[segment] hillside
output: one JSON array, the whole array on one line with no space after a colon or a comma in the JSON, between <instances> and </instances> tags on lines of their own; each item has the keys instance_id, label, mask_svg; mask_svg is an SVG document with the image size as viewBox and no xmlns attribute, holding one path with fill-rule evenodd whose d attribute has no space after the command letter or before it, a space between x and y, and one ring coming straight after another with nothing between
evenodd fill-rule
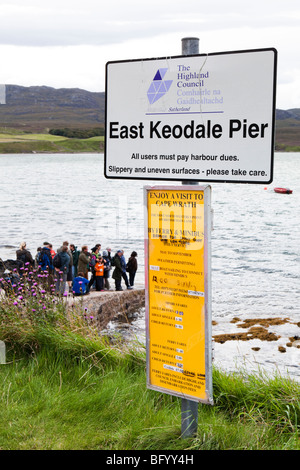
<instances>
[{"instance_id":1,"label":"hillside","mask_svg":"<svg viewBox=\"0 0 300 470\"><path fill-rule=\"evenodd\" d=\"M299 108L295 109L291 109L286 111L282 110L276 110L276 121L275 148L278 150L294 150L295 147L298 147L298 152L300 149L300 109Z\"/></svg>"},{"instance_id":2,"label":"hillside","mask_svg":"<svg viewBox=\"0 0 300 470\"><path fill-rule=\"evenodd\" d=\"M59 89L43 86L37 86L25 87L14 85L6 85L6 103L0 106L0 127L7 127L32 132L44 132L51 128L64 127L81 128L98 127L104 123L105 101L105 92L101 93L91 92L76 88L64 89L66 88Z\"/></svg>"},{"instance_id":3,"label":"hillside","mask_svg":"<svg viewBox=\"0 0 300 470\"><path fill-rule=\"evenodd\" d=\"M105 92L91 92L76 88L67 88L57 89L45 86L34 86L26 87L14 85L5 85L6 94L5 103L0 105L0 129L11 128L31 133L45 133L54 128L79 128L86 129L104 126L105 118ZM276 109L276 150L300 150L300 108L295 109L283 110Z\"/></svg>"}]
</instances>

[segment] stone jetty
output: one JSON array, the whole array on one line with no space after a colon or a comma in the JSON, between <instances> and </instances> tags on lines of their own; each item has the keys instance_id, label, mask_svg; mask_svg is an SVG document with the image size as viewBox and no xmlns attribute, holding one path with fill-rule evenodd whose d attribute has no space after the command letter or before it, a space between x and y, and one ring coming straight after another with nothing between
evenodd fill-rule
<instances>
[{"instance_id":1,"label":"stone jetty","mask_svg":"<svg viewBox=\"0 0 300 470\"><path fill-rule=\"evenodd\" d=\"M103 331L108 325L112 321L130 322L135 315L143 310L145 306L145 289L142 287L137 287L133 290L113 291L106 291L98 292L92 290L88 295L80 297L69 297L68 301L70 304L74 302L81 302L83 307L86 311L88 316L92 316L96 324L98 331Z\"/></svg>"}]
</instances>

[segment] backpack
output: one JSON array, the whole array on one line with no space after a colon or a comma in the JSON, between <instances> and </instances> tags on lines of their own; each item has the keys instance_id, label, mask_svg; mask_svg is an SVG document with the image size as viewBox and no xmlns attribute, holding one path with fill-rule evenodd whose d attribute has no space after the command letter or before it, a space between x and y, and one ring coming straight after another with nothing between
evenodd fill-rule
<instances>
[{"instance_id":1,"label":"backpack","mask_svg":"<svg viewBox=\"0 0 300 470\"><path fill-rule=\"evenodd\" d=\"M26 261L27 261L26 254L27 253L22 253L19 258L21 260L24 265L25 265Z\"/></svg>"},{"instance_id":2,"label":"backpack","mask_svg":"<svg viewBox=\"0 0 300 470\"><path fill-rule=\"evenodd\" d=\"M118 255L115 255L111 260L111 266L114 267L116 266L115 261L115 257Z\"/></svg>"},{"instance_id":3,"label":"backpack","mask_svg":"<svg viewBox=\"0 0 300 470\"><path fill-rule=\"evenodd\" d=\"M104 262L104 271L109 271L111 268L111 263L109 259L104 257L103 256Z\"/></svg>"},{"instance_id":4,"label":"backpack","mask_svg":"<svg viewBox=\"0 0 300 470\"><path fill-rule=\"evenodd\" d=\"M89 268L92 272L95 268L96 260L96 257L94 256L92 256L89 262Z\"/></svg>"},{"instance_id":5,"label":"backpack","mask_svg":"<svg viewBox=\"0 0 300 470\"><path fill-rule=\"evenodd\" d=\"M60 268L62 265L61 256L60 258L60 253L58 253L54 256L53 261L53 266L56 268Z\"/></svg>"},{"instance_id":6,"label":"backpack","mask_svg":"<svg viewBox=\"0 0 300 470\"><path fill-rule=\"evenodd\" d=\"M43 248L42 249L39 255L38 260L39 265L43 270L51 266L51 262L48 255L48 250L47 250Z\"/></svg>"},{"instance_id":7,"label":"backpack","mask_svg":"<svg viewBox=\"0 0 300 470\"><path fill-rule=\"evenodd\" d=\"M126 271L129 272L132 270L134 271L134 258L130 257L128 260L127 264L126 265Z\"/></svg>"}]
</instances>

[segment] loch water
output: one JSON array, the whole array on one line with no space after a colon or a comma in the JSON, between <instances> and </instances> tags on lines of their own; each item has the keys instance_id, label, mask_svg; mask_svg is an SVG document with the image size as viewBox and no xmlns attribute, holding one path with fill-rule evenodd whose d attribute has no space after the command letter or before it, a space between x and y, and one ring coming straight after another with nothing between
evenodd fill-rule
<instances>
[{"instance_id":1,"label":"loch water","mask_svg":"<svg viewBox=\"0 0 300 470\"><path fill-rule=\"evenodd\" d=\"M111 246L112 252L123 248L127 258L134 249L138 254L138 272L135 281L141 286L144 282L144 220L143 189L145 185L162 185L164 181L128 180L111 180L104 177L104 156L100 154L10 154L0 156L0 256L3 260L16 258L16 252L21 241L26 241L28 248L34 257L37 247L47 241L52 243L55 250L66 240L80 248L85 243L90 249L97 243L101 243L103 249ZM300 267L299 218L300 196L300 153L275 153L273 182L269 186L258 184L212 183L213 228L212 236L212 304L213 318L217 320L234 316L276 317L285 316L296 322L300 321L300 298L299 279ZM273 189L278 186L292 188L293 194L276 194ZM180 185L180 182L167 181L167 185Z\"/></svg>"}]
</instances>

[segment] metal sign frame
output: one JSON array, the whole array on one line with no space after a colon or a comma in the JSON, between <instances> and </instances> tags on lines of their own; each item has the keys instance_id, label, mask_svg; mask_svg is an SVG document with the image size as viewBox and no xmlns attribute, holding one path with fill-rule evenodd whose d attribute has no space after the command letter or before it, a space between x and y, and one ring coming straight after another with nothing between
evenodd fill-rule
<instances>
[{"instance_id":1,"label":"metal sign frame","mask_svg":"<svg viewBox=\"0 0 300 470\"><path fill-rule=\"evenodd\" d=\"M113 61L106 63L106 90L104 172L105 178L122 179L216 182L267 184L273 181L273 169L275 134L277 51L273 48L233 51L168 57ZM201 98L204 104L198 105L198 109L191 103L188 113L183 106L171 112L170 103L174 103L178 82L171 84L169 78L175 79L178 64L183 64L180 72L187 82L194 81L196 87L198 78L190 78L197 72L185 72L184 68L199 71L199 76L210 74L208 78L203 78L201 93L207 92L210 96ZM151 85L158 79L155 71L160 72L160 78L165 90L157 97L151 98ZM189 156L188 162L180 161L168 162L160 160L160 154L165 154L168 150L177 157L185 154ZM211 98L217 87L224 88L224 100L221 105L204 103ZM134 160L134 154L139 158L144 154L157 154L157 161ZM158 107L162 110L165 105L166 112L151 113L152 109ZM208 157L217 155L217 161L206 161ZM191 97L191 102L197 98ZM183 171L178 174L173 171Z\"/></svg>"},{"instance_id":2,"label":"metal sign frame","mask_svg":"<svg viewBox=\"0 0 300 470\"><path fill-rule=\"evenodd\" d=\"M196 402L200 402L213 405L212 382L212 334L211 330L212 326L211 313L211 187L207 185L200 186L190 185L188 186L144 186L144 193L145 225L145 287L146 337L147 361L147 388L183 398ZM202 312L192 313L200 318L201 314L205 324L201 334L204 332L205 337L204 341L205 345L204 359L205 363L205 383L204 387L205 391L204 396L202 387L201 395L195 396L195 393L191 394L165 386L156 386L151 379L151 369L153 362L151 358L152 351L151 340L151 335L153 330L150 324L153 317L150 310L153 306L151 304L149 286L149 267L152 257L148 247L151 243L149 233L149 214L151 218L151 211L149 210L148 197L149 193L154 192L164 192L174 192L184 194L198 194L202 193L204 197L203 208L204 223L203 244L202 252L203 254L203 261L204 277L202 281L204 285L204 308L202 305ZM168 374L172 374L181 380L184 375L184 363L185 359L183 359L183 369L181 372L168 370ZM192 318L188 318L191 313L187 308L185 315L184 321L189 323L191 327ZM200 341L200 332L195 334L201 344L201 355L203 352L203 336ZM178 301L182 300L175 289L174 295ZM172 335L176 328L170 328L170 339L172 339ZM160 303L155 309L165 308ZM194 256L200 254L196 249ZM165 365L161 365L162 374ZM188 353L188 348L183 355Z\"/></svg>"}]
</instances>

